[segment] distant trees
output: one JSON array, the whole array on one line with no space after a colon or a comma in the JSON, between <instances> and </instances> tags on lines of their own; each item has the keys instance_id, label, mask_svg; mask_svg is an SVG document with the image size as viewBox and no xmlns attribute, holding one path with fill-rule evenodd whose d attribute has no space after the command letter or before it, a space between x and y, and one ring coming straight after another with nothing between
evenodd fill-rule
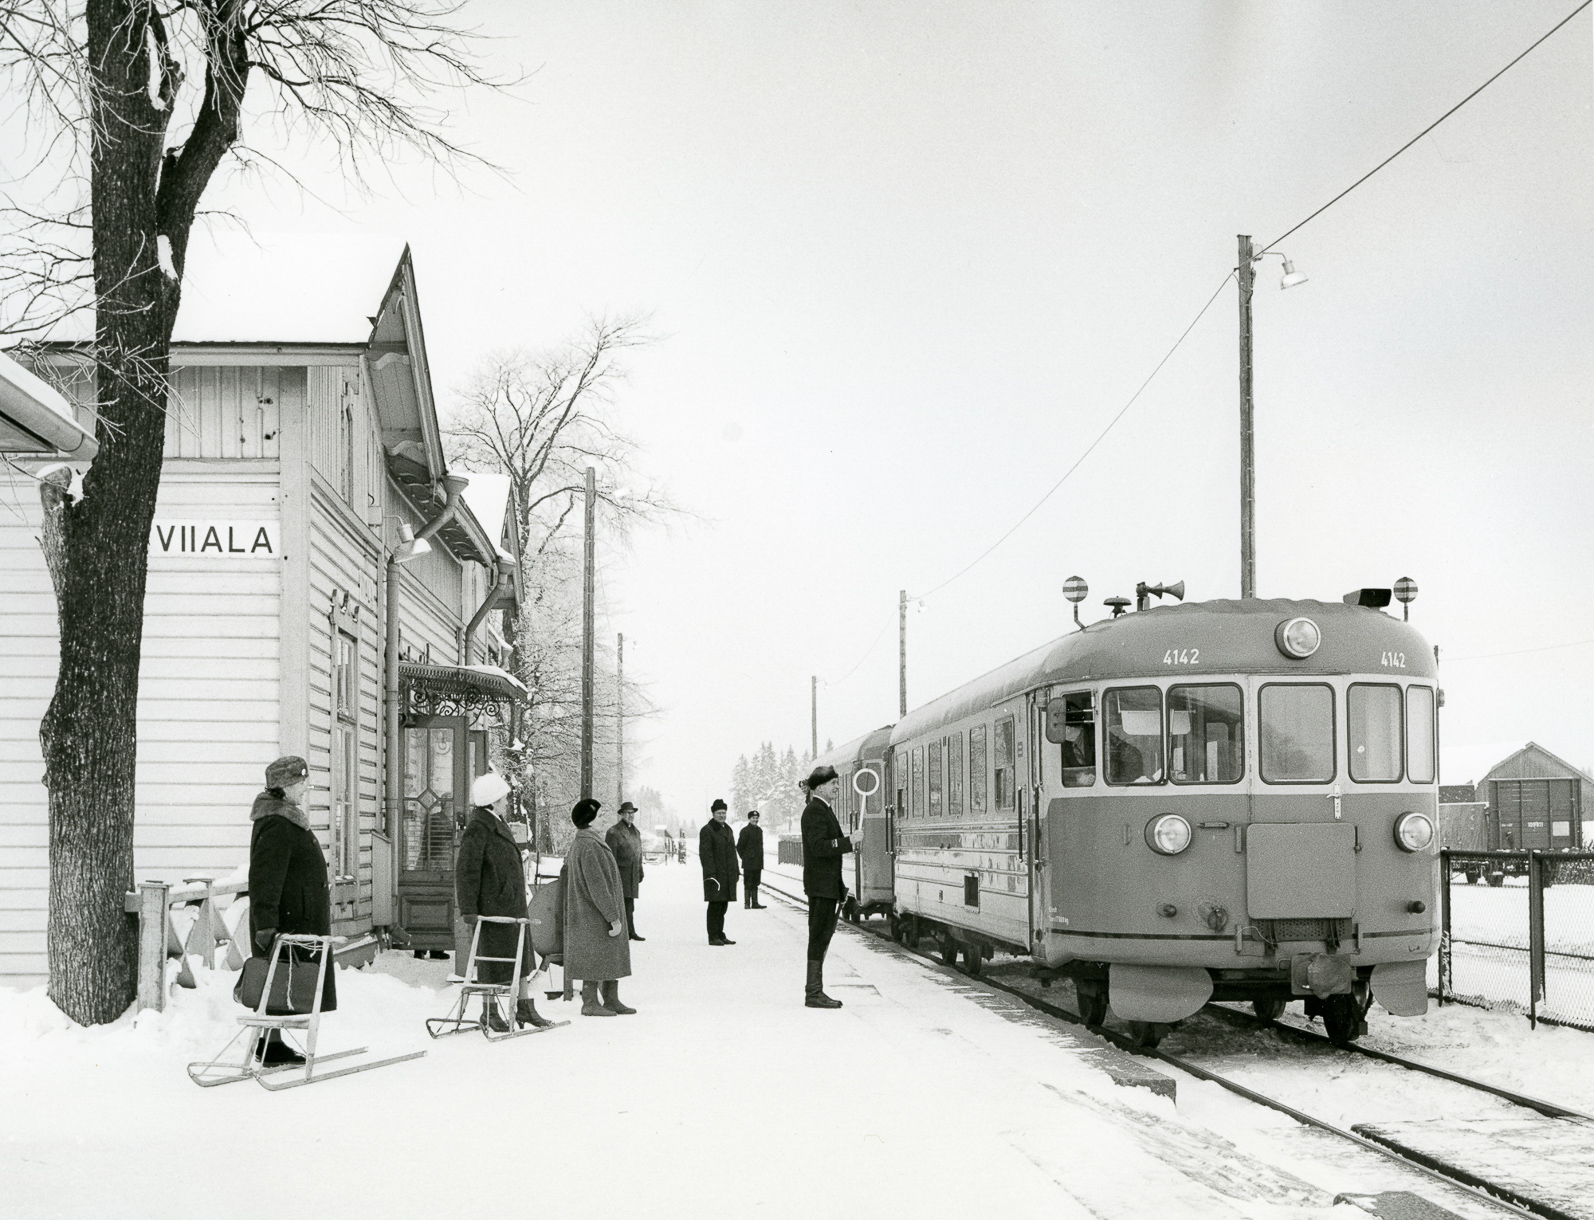
<instances>
[{"instance_id":1,"label":"distant trees","mask_svg":"<svg viewBox=\"0 0 1594 1220\"><path fill-rule=\"evenodd\" d=\"M800 757L790 745L779 754L770 742L764 742L749 759L745 754L737 759L731 774L732 818L739 819L752 809L759 809L765 827L783 826L795 822L801 813L803 802L798 786L811 769L812 757L805 751Z\"/></svg>"}]
</instances>

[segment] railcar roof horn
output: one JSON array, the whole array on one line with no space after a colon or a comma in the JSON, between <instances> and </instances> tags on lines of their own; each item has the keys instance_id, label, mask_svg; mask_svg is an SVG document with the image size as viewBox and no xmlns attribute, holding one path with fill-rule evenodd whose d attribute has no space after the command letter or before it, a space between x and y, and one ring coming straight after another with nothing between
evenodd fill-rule
<instances>
[{"instance_id":1,"label":"railcar roof horn","mask_svg":"<svg viewBox=\"0 0 1594 1220\"><path fill-rule=\"evenodd\" d=\"M1139 582L1136 587L1136 611L1144 611L1150 609L1150 597L1168 595L1182 601L1184 597L1185 587L1183 580L1171 585L1149 585L1144 582Z\"/></svg>"}]
</instances>

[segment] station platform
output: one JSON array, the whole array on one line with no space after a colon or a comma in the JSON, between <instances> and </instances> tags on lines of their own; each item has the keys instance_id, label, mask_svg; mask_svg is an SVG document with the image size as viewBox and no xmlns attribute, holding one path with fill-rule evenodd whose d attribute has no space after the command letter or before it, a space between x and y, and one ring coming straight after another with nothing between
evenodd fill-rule
<instances>
[{"instance_id":1,"label":"station platform","mask_svg":"<svg viewBox=\"0 0 1594 1220\"><path fill-rule=\"evenodd\" d=\"M759 912L732 905L725 926L735 946L709 947L697 865L649 865L638 906L632 977L621 985L637 1016L581 1018L577 1005L537 997L541 1011L569 1026L494 1045L473 1034L428 1041L421 1022L448 1009L447 964L393 952L339 977L339 1009L323 1026L326 1048L368 1043L383 1053L426 1047L426 1058L278 1095L243 1084L197 1091L181 1066L226 1036L237 1015L225 973L149 1021L25 1036L0 1056L15 1103L0 1118L10 1214L46 1217L207 1215L222 1203L230 1216L280 1218L312 1205L322 1213L437 1218L507 1207L549 1217L810 1217L821 1213L958 1220L977 1215L1056 1220L1354 1216L1347 1201L1404 1192L1433 1197L1432 1184L1373 1154L1244 1105L1200 1082L1171 1079L1090 1035L843 923L827 961L826 989L846 1006L834 1011L803 1007L806 913L778 900ZM172 1165L227 1167L219 1178L172 1172ZM1451 1214L1481 1218L1499 1213L1445 1203Z\"/></svg>"}]
</instances>

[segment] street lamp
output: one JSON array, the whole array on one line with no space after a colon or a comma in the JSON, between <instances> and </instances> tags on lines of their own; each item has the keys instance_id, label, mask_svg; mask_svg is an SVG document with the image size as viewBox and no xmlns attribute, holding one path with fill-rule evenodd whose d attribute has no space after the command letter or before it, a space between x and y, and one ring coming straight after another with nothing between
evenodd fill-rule
<instances>
[{"instance_id":1,"label":"street lamp","mask_svg":"<svg viewBox=\"0 0 1594 1220\"><path fill-rule=\"evenodd\" d=\"M1252 314L1251 303L1255 264L1270 253L1283 258L1284 272L1279 288L1284 289L1306 282L1306 274L1296 271L1292 262L1280 252L1268 250L1253 254L1250 235L1239 235L1237 277L1239 289L1240 398L1241 568L1241 598L1255 598L1254 413L1252 363Z\"/></svg>"}]
</instances>

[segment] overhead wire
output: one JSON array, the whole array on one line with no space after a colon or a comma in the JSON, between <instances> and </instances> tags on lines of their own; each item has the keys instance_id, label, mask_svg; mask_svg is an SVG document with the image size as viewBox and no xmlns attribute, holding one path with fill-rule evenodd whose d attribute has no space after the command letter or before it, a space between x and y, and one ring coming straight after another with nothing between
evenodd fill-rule
<instances>
[{"instance_id":1,"label":"overhead wire","mask_svg":"<svg viewBox=\"0 0 1594 1220\"><path fill-rule=\"evenodd\" d=\"M1531 648L1484 654L1477 654L1442 658L1445 664L1449 663L1525 655L1534 653L1594 645L1594 638Z\"/></svg>"}]
</instances>

